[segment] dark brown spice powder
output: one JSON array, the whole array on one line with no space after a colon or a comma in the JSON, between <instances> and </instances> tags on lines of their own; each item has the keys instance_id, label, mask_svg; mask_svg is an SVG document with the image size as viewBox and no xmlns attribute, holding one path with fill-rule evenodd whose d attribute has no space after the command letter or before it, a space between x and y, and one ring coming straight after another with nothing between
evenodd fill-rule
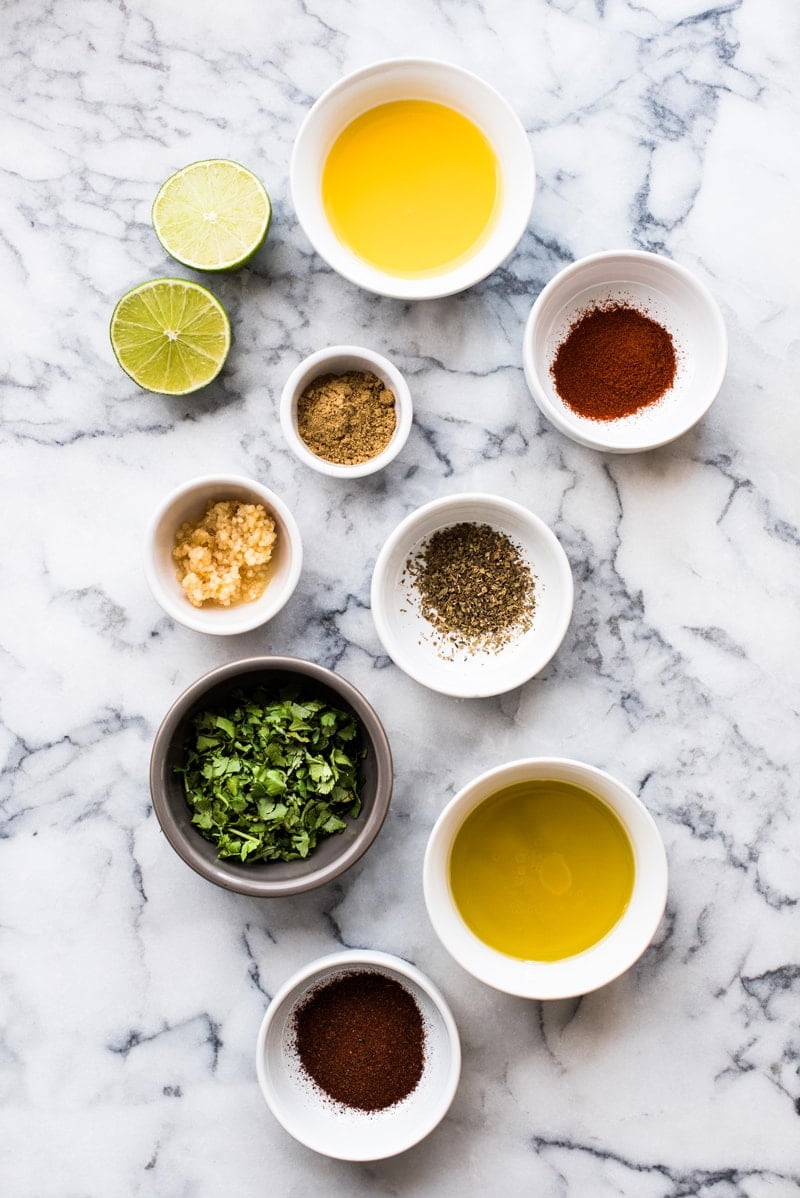
<instances>
[{"instance_id":1,"label":"dark brown spice powder","mask_svg":"<svg viewBox=\"0 0 800 1198\"><path fill-rule=\"evenodd\" d=\"M641 311L620 302L591 306L578 318L557 350L550 372L556 389L565 404L580 416L597 421L610 421L629 416L657 402L673 386L676 370L676 354L671 335L666 329Z\"/></svg>"},{"instance_id":2,"label":"dark brown spice powder","mask_svg":"<svg viewBox=\"0 0 800 1198\"><path fill-rule=\"evenodd\" d=\"M425 1040L422 1014L413 995L399 982L379 972L357 971L336 975L313 989L296 1011L294 1019L295 1046L300 1062L309 1076L324 1093L345 1106L366 1111L376 1111L392 1106L406 1098L418 1086L425 1064Z\"/></svg>"}]
</instances>

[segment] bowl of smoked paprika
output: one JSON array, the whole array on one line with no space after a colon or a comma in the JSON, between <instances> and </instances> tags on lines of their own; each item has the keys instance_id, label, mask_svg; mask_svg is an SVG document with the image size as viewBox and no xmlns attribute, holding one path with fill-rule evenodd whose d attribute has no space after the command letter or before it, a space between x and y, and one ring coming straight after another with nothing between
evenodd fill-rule
<instances>
[{"instance_id":1,"label":"bowl of smoked paprika","mask_svg":"<svg viewBox=\"0 0 800 1198\"><path fill-rule=\"evenodd\" d=\"M607 452L628 453L656 448L684 434L705 415L721 389L727 365L727 335L719 308L707 288L686 269L664 256L644 251L608 251L580 259L554 277L541 292L530 313L523 340L523 358L527 384L540 410L558 430L582 445Z\"/></svg>"},{"instance_id":2,"label":"bowl of smoked paprika","mask_svg":"<svg viewBox=\"0 0 800 1198\"><path fill-rule=\"evenodd\" d=\"M295 1139L321 1154L344 1160L378 1160L400 1153L418 1143L438 1125L451 1105L460 1078L461 1056L459 1033L449 1008L438 988L414 966L395 956L378 951L348 950L315 960L286 981L269 1003L258 1037L256 1055L257 1076L265 1100L276 1119Z\"/></svg>"}]
</instances>

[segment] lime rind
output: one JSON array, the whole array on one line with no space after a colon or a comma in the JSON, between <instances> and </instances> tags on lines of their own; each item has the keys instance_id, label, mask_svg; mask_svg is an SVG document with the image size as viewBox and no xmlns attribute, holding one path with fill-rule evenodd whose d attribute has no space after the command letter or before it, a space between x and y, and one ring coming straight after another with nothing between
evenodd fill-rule
<instances>
[{"instance_id":1,"label":"lime rind","mask_svg":"<svg viewBox=\"0 0 800 1198\"><path fill-rule=\"evenodd\" d=\"M156 235L166 251L185 266L203 271L223 271L236 269L249 262L265 242L271 222L272 210L269 195L260 180L246 168L228 159L209 159L192 163L171 175L160 188L153 204L151 218Z\"/></svg>"},{"instance_id":2,"label":"lime rind","mask_svg":"<svg viewBox=\"0 0 800 1198\"><path fill-rule=\"evenodd\" d=\"M141 284L125 293L115 306L110 325L111 344L119 365L137 385L150 392L171 395L185 395L205 387L217 377L227 358L231 343L231 331L228 316L218 299L206 288L190 279L160 278Z\"/></svg>"}]
</instances>

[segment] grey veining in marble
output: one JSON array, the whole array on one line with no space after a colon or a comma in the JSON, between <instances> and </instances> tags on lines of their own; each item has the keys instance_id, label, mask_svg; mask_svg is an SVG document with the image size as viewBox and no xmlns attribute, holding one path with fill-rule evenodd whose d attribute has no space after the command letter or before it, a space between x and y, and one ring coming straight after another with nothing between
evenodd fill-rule
<instances>
[{"instance_id":1,"label":"grey veining in marble","mask_svg":"<svg viewBox=\"0 0 800 1198\"><path fill-rule=\"evenodd\" d=\"M174 0L6 0L0 8L0 474L3 490L0 727L0 1192L12 1198L305 1198L305 1194L599 1198L785 1198L800 1193L800 852L798 688L798 244L800 8L790 0L593 0L415 0L382 6L362 0ZM668 908L654 945L624 978L583 1000L538 1004L497 994L462 972L435 940L422 904L421 863L428 832L445 801L472 775L514 757L537 753L575 756L612 771L641 795L664 835L671 870ZM523 119L536 156L538 191L529 231L503 267L467 294L414 306L369 296L334 275L312 251L291 210L287 171L294 133L313 99L347 70L396 54L440 56L475 70L502 91ZM336 884L290 901L260 902L225 893L193 875L166 844L151 810L146 776L152 735L174 696L215 663L272 650L310 657L336 669L362 689L384 719L396 759L396 790L388 822L369 854ZM343 945L381 948L413 960L445 990L463 1035L464 1075L450 1115L433 1135L402 1158L366 1166L327 1161L294 1143L271 1118L254 1079L254 1038L270 994L305 961ZM520 363L523 324L541 286L574 257L623 245L663 251L697 273L719 299L732 341L728 380L706 419L680 441L648 455L618 458L579 448L545 423L527 392ZM386 534L416 505L457 490L490 490L526 502L562 539L577 582L574 619L562 649L541 677L499 699L462 703L422 690L384 656L369 614L370 571ZM114 302L130 285L161 274L190 274L167 259L148 222L155 189L174 168L218 154L244 162L266 181L276 208L268 244L248 269L210 282L230 312L236 343L221 379L196 397L172 399L141 394L117 368L106 334ZM144 526L163 493L192 475L221 469L256 475L283 496L300 523L307 558L296 596L266 629L213 641L172 624L150 598L140 567ZM287 373L306 353L333 342L363 343L395 359L412 386L416 421L405 450L381 476L343 485L303 469L282 442L276 404Z\"/></svg>"}]
</instances>

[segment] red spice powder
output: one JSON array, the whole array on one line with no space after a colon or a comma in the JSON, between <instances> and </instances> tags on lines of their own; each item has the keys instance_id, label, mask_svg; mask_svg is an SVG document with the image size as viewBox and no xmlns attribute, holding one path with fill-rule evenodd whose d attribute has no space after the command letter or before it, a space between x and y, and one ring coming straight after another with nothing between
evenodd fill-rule
<instances>
[{"instance_id":1,"label":"red spice powder","mask_svg":"<svg viewBox=\"0 0 800 1198\"><path fill-rule=\"evenodd\" d=\"M311 991L295 1013L294 1022L295 1046L300 1062L311 1079L331 1098L349 1107L366 1111L377 1111L400 1102L415 1089L421 1078L425 1061L424 1026L421 1011L413 995L397 981L381 973L369 971L355 971L334 976Z\"/></svg>"},{"instance_id":2,"label":"red spice powder","mask_svg":"<svg viewBox=\"0 0 800 1198\"><path fill-rule=\"evenodd\" d=\"M619 303L610 303L590 307L578 318L557 350L550 372L559 396L567 406L579 415L590 420L609 421L629 416L657 402L673 385L677 366L675 349L670 332L638 309Z\"/></svg>"}]
</instances>

